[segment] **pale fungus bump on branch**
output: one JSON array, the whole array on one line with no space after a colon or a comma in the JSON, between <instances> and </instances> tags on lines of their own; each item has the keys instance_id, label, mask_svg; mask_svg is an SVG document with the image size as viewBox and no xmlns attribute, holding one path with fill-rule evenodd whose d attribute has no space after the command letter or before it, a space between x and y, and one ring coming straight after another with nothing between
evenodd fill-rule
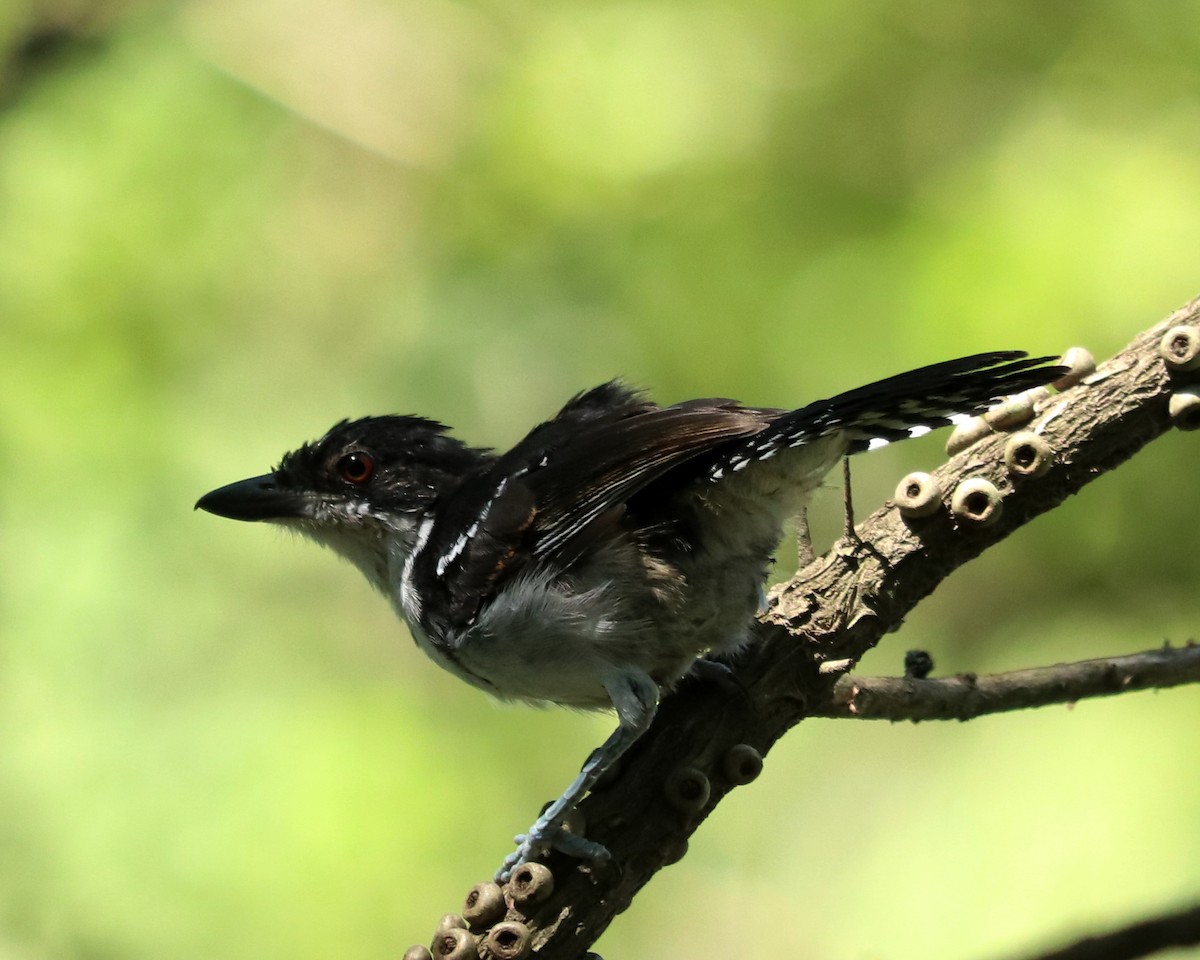
<instances>
[{"instance_id":1,"label":"pale fungus bump on branch","mask_svg":"<svg viewBox=\"0 0 1200 960\"><path fill-rule=\"evenodd\" d=\"M429 949L419 945L411 946L404 956L405 960L520 960L530 954L533 948L533 930L522 918L554 892L554 880L550 869L541 863L531 862L517 868L508 882L502 886L493 881L476 884L467 894L461 914L446 914L440 920Z\"/></svg>"},{"instance_id":2,"label":"pale fungus bump on branch","mask_svg":"<svg viewBox=\"0 0 1200 960\"><path fill-rule=\"evenodd\" d=\"M909 519L918 519L930 516L941 508L943 500L943 492L937 479L927 472L913 472L901 479L893 496L893 501L904 518Z\"/></svg>"},{"instance_id":3,"label":"pale fungus bump on branch","mask_svg":"<svg viewBox=\"0 0 1200 960\"><path fill-rule=\"evenodd\" d=\"M498 960L520 960L529 954L532 944L531 932L528 926L518 921L505 921L492 926L484 936L480 945L480 957Z\"/></svg>"},{"instance_id":4,"label":"pale fungus bump on branch","mask_svg":"<svg viewBox=\"0 0 1200 960\"><path fill-rule=\"evenodd\" d=\"M478 956L478 939L466 929L455 927L449 927L438 932L431 943L430 950L435 960L475 960Z\"/></svg>"},{"instance_id":5,"label":"pale fungus bump on branch","mask_svg":"<svg viewBox=\"0 0 1200 960\"><path fill-rule=\"evenodd\" d=\"M963 480L955 488L951 496L951 513L961 524L978 527L988 526L999 520L1003 510L1002 496L996 485L983 477L972 477Z\"/></svg>"},{"instance_id":6,"label":"pale fungus bump on branch","mask_svg":"<svg viewBox=\"0 0 1200 960\"><path fill-rule=\"evenodd\" d=\"M1097 368L1095 360L1090 351L1083 347L1076 346L1068 349L1060 359L1059 364L1068 367L1068 372L1058 379L1052 382L1051 386L1060 392L1081 382L1094 373Z\"/></svg>"},{"instance_id":7,"label":"pale fungus bump on branch","mask_svg":"<svg viewBox=\"0 0 1200 960\"><path fill-rule=\"evenodd\" d=\"M1031 478L1041 476L1047 472L1053 464L1053 454L1049 444L1043 437L1031 431L1022 431L1010 437L1006 442L1004 450L1004 460L1006 468L1010 474L1019 477Z\"/></svg>"},{"instance_id":8,"label":"pale fungus bump on branch","mask_svg":"<svg viewBox=\"0 0 1200 960\"><path fill-rule=\"evenodd\" d=\"M1168 411L1174 425L1178 430L1187 431L1200 429L1200 390L1194 386L1178 390L1172 394L1168 403Z\"/></svg>"},{"instance_id":9,"label":"pale fungus bump on branch","mask_svg":"<svg viewBox=\"0 0 1200 960\"><path fill-rule=\"evenodd\" d=\"M1174 377L1200 370L1200 327L1189 324L1180 324L1172 327L1165 332L1158 344L1158 351L1169 373ZM1184 383L1173 391L1168 402L1168 413L1174 426L1181 431L1200 430L1200 385Z\"/></svg>"},{"instance_id":10,"label":"pale fungus bump on branch","mask_svg":"<svg viewBox=\"0 0 1200 960\"><path fill-rule=\"evenodd\" d=\"M945 449L947 456L953 456L994 434L992 427L982 415L961 419L957 424L947 440Z\"/></svg>"},{"instance_id":11,"label":"pale fungus bump on branch","mask_svg":"<svg viewBox=\"0 0 1200 960\"><path fill-rule=\"evenodd\" d=\"M1170 371L1187 372L1200 368L1200 328L1190 325L1178 325L1169 329L1163 336L1159 343L1159 353Z\"/></svg>"},{"instance_id":12,"label":"pale fungus bump on branch","mask_svg":"<svg viewBox=\"0 0 1200 960\"><path fill-rule=\"evenodd\" d=\"M467 895L462 912L462 916L474 930L482 930L497 922L504 917L507 907L502 890L493 880L475 885Z\"/></svg>"},{"instance_id":13,"label":"pale fungus bump on branch","mask_svg":"<svg viewBox=\"0 0 1200 960\"><path fill-rule=\"evenodd\" d=\"M516 908L528 908L544 901L554 892L554 878L550 869L540 862L528 862L517 868L505 886L506 894Z\"/></svg>"}]
</instances>

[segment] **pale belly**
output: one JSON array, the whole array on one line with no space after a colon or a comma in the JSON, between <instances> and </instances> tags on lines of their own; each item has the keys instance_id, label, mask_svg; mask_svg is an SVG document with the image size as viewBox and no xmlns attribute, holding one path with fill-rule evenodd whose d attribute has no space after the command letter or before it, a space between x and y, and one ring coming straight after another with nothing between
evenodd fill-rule
<instances>
[{"instance_id":1,"label":"pale belly","mask_svg":"<svg viewBox=\"0 0 1200 960\"><path fill-rule=\"evenodd\" d=\"M445 669L500 698L552 703L587 709L611 706L604 684L629 669L645 673L665 690L678 681L701 655L733 650L745 642L761 597L763 561L746 557L742 562L697 567L666 595L649 593L644 583L619 583L611 579L569 585L553 584L535 576L518 579L484 610L476 623L448 645L434 643L416 628L412 631L419 646Z\"/></svg>"}]
</instances>

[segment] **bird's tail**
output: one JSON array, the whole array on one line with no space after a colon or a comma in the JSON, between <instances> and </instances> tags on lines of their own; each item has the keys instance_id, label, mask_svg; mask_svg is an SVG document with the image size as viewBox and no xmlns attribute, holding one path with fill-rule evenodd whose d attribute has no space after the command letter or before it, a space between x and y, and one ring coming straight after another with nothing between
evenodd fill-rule
<instances>
[{"instance_id":1,"label":"bird's tail","mask_svg":"<svg viewBox=\"0 0 1200 960\"><path fill-rule=\"evenodd\" d=\"M765 429L727 452L711 467L710 479L716 480L757 460L769 459L781 451L805 445L840 432L847 438L847 453L858 453L946 426L959 417L977 414L1002 397L1050 383L1069 371L1049 357L1030 358L1022 351L1001 351L973 355L922 367L842 393L779 416Z\"/></svg>"}]
</instances>

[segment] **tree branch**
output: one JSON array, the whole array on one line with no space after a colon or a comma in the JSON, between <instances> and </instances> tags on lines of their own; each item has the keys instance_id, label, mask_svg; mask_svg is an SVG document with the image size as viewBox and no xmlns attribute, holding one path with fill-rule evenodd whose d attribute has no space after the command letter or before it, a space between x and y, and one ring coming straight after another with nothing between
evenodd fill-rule
<instances>
[{"instance_id":1,"label":"tree branch","mask_svg":"<svg viewBox=\"0 0 1200 960\"><path fill-rule=\"evenodd\" d=\"M826 706L814 709L809 716L897 721L946 720L966 721L982 715L1063 703L1139 690L1200 682L1200 646L1191 642L1183 648L1168 647L1129 655L1089 660L982 676L967 674L942 679L842 676L833 687L831 700Z\"/></svg>"},{"instance_id":2,"label":"tree branch","mask_svg":"<svg viewBox=\"0 0 1200 960\"><path fill-rule=\"evenodd\" d=\"M1200 945L1200 905L1137 923L1105 934L1088 937L1066 947L1037 956L1034 960L1132 960L1175 947Z\"/></svg>"},{"instance_id":3,"label":"tree branch","mask_svg":"<svg viewBox=\"0 0 1200 960\"><path fill-rule=\"evenodd\" d=\"M948 493L967 477L988 480L1000 494L1002 509L986 526L949 511L944 503L929 517L905 520L891 503L876 512L826 554L773 592L770 607L757 628L757 640L734 665L738 684L688 683L663 700L653 726L624 758L618 775L581 804L588 836L605 844L614 856L610 866L593 874L567 859L552 859L554 892L536 906L518 905L507 891L505 919L525 926L540 957L577 960L657 871L685 855L689 836L732 788L753 778L758 758L784 733L808 716L829 714L842 676L951 572L1124 461L1173 426L1168 406L1174 391L1200 374L1169 372L1159 352L1159 341L1170 326L1200 321L1200 299L1134 339L1130 345L1077 384L1050 398L1026 428L1050 447L1048 469L1033 476L1006 470L1003 457L1006 435L996 435L972 445L936 471L933 479Z\"/></svg>"}]
</instances>

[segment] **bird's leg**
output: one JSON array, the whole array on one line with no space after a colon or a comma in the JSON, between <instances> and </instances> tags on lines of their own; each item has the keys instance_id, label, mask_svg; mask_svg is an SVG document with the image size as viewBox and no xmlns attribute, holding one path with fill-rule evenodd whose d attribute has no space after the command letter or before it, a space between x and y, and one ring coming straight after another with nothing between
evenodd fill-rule
<instances>
[{"instance_id":1,"label":"bird's leg","mask_svg":"<svg viewBox=\"0 0 1200 960\"><path fill-rule=\"evenodd\" d=\"M642 671L628 671L616 675L604 684L618 716L618 726L602 745L591 753L578 775L560 798L547 807L527 833L516 837L517 849L507 856L496 876L497 882L506 882L521 864L541 856L552 848L573 857L601 862L609 858L608 850L600 844L564 830L563 823L571 811L604 774L641 736L649 726L656 712L659 691L656 683Z\"/></svg>"}]
</instances>

